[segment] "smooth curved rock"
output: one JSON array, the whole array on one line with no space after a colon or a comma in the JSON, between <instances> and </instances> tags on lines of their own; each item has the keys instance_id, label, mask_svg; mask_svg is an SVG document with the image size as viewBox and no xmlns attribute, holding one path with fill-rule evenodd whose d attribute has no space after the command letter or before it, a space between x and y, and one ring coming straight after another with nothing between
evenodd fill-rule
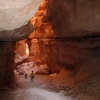
<instances>
[{"instance_id":1,"label":"smooth curved rock","mask_svg":"<svg viewBox=\"0 0 100 100\"><path fill-rule=\"evenodd\" d=\"M0 31L0 41L16 41L24 39L30 35L33 30L33 26L30 22L26 25L22 26L19 28L12 30L6 30Z\"/></svg>"},{"instance_id":2,"label":"smooth curved rock","mask_svg":"<svg viewBox=\"0 0 100 100\"><path fill-rule=\"evenodd\" d=\"M15 30L13 29L19 28L24 25L26 25L29 21L34 15L38 9L39 5L40 7L41 0L5 0L7 1L3 0L0 0L0 31L5 30Z\"/></svg>"}]
</instances>

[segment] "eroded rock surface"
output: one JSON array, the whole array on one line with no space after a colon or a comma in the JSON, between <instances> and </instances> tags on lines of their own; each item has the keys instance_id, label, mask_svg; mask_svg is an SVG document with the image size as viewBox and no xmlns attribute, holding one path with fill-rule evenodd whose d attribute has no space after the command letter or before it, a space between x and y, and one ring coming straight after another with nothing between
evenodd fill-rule
<instances>
[{"instance_id":1,"label":"eroded rock surface","mask_svg":"<svg viewBox=\"0 0 100 100\"><path fill-rule=\"evenodd\" d=\"M46 22L50 22L52 25L55 36L56 37L64 38L67 37L85 37L92 36L90 37L96 36L100 36L100 23L99 25L100 21L100 10L99 12L100 6L100 1L98 0L94 1L94 0L64 0L63 1L59 0L51 0L49 1L48 2L48 7L45 13L45 15L43 21Z\"/></svg>"},{"instance_id":2,"label":"eroded rock surface","mask_svg":"<svg viewBox=\"0 0 100 100\"><path fill-rule=\"evenodd\" d=\"M13 30L17 28L19 28L24 25L25 25L29 22L29 18L30 20L34 15L38 9L39 5L40 7L41 0L20 0L22 1L18 0L7 0L6 2L3 0L1 0L0 3L0 17L1 15L0 19L0 23L1 21L0 26L0 31L5 30Z\"/></svg>"},{"instance_id":3,"label":"eroded rock surface","mask_svg":"<svg viewBox=\"0 0 100 100\"><path fill-rule=\"evenodd\" d=\"M49 67L52 73L59 73L63 67L68 69L71 70L75 70L76 72L76 78L77 82L79 82L85 80L89 77L90 77L96 73L100 72L100 71L99 65L100 66L99 62L97 67L97 61L96 63L95 59L100 59L100 37L99 39L100 33L99 25L100 21L100 14L99 10L100 6L100 1L98 0L97 1L91 0L66 0L60 1L62 0L43 0L43 1L38 11L35 16L31 21L34 25L35 29L35 31L27 38L31 40L35 38L38 38L39 43L40 57L42 63L46 63Z\"/></svg>"},{"instance_id":4,"label":"eroded rock surface","mask_svg":"<svg viewBox=\"0 0 100 100\"><path fill-rule=\"evenodd\" d=\"M3 41L16 41L21 40L29 36L29 34L33 31L33 27L32 23L31 25L29 21L34 15L38 9L39 5L40 7L41 0L20 0L22 1L18 0L7 0L6 2L2 0L0 2L0 40Z\"/></svg>"}]
</instances>

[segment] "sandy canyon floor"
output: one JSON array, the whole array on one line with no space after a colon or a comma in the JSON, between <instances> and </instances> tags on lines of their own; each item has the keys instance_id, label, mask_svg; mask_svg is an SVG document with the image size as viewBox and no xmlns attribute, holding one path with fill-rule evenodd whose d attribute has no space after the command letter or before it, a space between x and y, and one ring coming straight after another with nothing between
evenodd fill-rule
<instances>
[{"instance_id":1,"label":"sandy canyon floor","mask_svg":"<svg viewBox=\"0 0 100 100\"><path fill-rule=\"evenodd\" d=\"M78 92L76 87L74 88L74 92L70 92L70 95L68 95L69 91L73 91L73 89L65 90L63 87L60 89L59 90L57 86L59 85L58 83L60 82L60 78L58 78L58 81L53 81L53 79L51 79L50 75L36 75L36 76L33 82L30 82L30 78L29 76L26 80L24 77L24 75L19 75L17 78L17 85L16 89L11 90L7 88L1 88L0 91L0 100L100 100L99 94L97 98L96 96L86 92L82 93L78 90ZM67 77L67 82L68 80L70 84L71 82ZM61 82L63 82L62 84L64 85L64 80ZM89 91L91 91L90 89Z\"/></svg>"}]
</instances>

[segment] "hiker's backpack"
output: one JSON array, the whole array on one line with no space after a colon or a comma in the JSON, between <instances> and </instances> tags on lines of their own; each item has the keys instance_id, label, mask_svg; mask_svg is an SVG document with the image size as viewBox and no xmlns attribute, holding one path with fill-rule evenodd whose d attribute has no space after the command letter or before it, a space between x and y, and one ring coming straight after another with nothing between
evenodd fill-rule
<instances>
[{"instance_id":1,"label":"hiker's backpack","mask_svg":"<svg viewBox=\"0 0 100 100\"><path fill-rule=\"evenodd\" d=\"M34 73L31 73L31 77L34 77Z\"/></svg>"}]
</instances>

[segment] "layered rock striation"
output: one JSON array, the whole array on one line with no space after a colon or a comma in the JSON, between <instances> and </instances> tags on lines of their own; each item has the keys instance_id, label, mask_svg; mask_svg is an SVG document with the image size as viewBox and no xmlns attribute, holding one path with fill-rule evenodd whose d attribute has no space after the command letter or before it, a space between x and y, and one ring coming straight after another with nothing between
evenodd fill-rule
<instances>
[{"instance_id":1,"label":"layered rock striation","mask_svg":"<svg viewBox=\"0 0 100 100\"><path fill-rule=\"evenodd\" d=\"M87 0L62 0L64 1L58 0L43 0L43 1L38 11L34 17L31 21L34 25L35 30L34 31L28 38L30 40L34 39L38 39L40 54L39 58L41 61L41 63L47 63L52 73L58 73L60 72L62 68L66 68L70 70L74 70L76 74L76 83L85 80L89 77L96 74L96 73L100 72L99 64L100 56L100 31L99 27L100 19L100 14L99 10L100 6L100 2L99 0L95 1Z\"/></svg>"}]
</instances>

